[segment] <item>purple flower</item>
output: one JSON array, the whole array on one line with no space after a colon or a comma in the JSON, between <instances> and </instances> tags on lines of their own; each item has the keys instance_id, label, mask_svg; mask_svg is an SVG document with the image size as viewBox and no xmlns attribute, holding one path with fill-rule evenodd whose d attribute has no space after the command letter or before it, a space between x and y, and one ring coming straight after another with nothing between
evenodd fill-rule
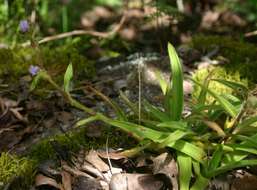
<instances>
[{"instance_id":1,"label":"purple flower","mask_svg":"<svg viewBox=\"0 0 257 190\"><path fill-rule=\"evenodd\" d=\"M29 24L27 20L21 20L19 24L19 27L20 31L24 33L28 31L29 29Z\"/></svg>"},{"instance_id":2,"label":"purple flower","mask_svg":"<svg viewBox=\"0 0 257 190\"><path fill-rule=\"evenodd\" d=\"M40 68L38 66L30 65L29 69L29 73L33 76L37 75L37 74L40 70Z\"/></svg>"}]
</instances>

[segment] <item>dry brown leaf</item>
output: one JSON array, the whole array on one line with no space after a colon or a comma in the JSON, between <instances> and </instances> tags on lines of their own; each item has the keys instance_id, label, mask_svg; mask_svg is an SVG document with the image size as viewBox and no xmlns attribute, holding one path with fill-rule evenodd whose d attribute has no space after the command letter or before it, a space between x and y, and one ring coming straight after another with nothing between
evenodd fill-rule
<instances>
[{"instance_id":1,"label":"dry brown leaf","mask_svg":"<svg viewBox=\"0 0 257 190\"><path fill-rule=\"evenodd\" d=\"M96 168L100 171L103 172L105 172L109 170L109 166L100 158L99 157L98 151L97 153L95 150L92 150L85 156L85 160L90 163Z\"/></svg>"},{"instance_id":2,"label":"dry brown leaf","mask_svg":"<svg viewBox=\"0 0 257 190\"><path fill-rule=\"evenodd\" d=\"M231 186L231 190L244 190L242 189L249 190L257 190L257 176L251 174L246 172L243 173L243 174L239 176L234 179Z\"/></svg>"},{"instance_id":3,"label":"dry brown leaf","mask_svg":"<svg viewBox=\"0 0 257 190\"><path fill-rule=\"evenodd\" d=\"M93 177L84 172L81 171L77 169L72 168L66 164L62 164L62 166L63 170L64 170L75 176L83 176L84 177L93 179Z\"/></svg>"},{"instance_id":4,"label":"dry brown leaf","mask_svg":"<svg viewBox=\"0 0 257 190\"><path fill-rule=\"evenodd\" d=\"M116 160L120 160L122 159L127 160L127 156L126 158L125 156L120 153L122 152L108 152L108 155L106 151L100 151L102 152L98 152L98 154L101 158L108 159Z\"/></svg>"},{"instance_id":5,"label":"dry brown leaf","mask_svg":"<svg viewBox=\"0 0 257 190\"><path fill-rule=\"evenodd\" d=\"M10 108L10 112L13 113L13 114L18 120L23 122L26 123L28 122L27 118L21 115L20 112L21 110L22 112L23 108L19 107L15 108Z\"/></svg>"},{"instance_id":6,"label":"dry brown leaf","mask_svg":"<svg viewBox=\"0 0 257 190\"><path fill-rule=\"evenodd\" d=\"M105 187L101 186L100 182L98 180L94 179L87 178L83 176L79 176L75 178L73 185L73 190L108 190L108 188L103 188Z\"/></svg>"},{"instance_id":7,"label":"dry brown leaf","mask_svg":"<svg viewBox=\"0 0 257 190\"><path fill-rule=\"evenodd\" d=\"M72 190L72 182L70 173L66 172L67 171L62 171L61 173L62 177L62 181L63 187L64 190Z\"/></svg>"},{"instance_id":8,"label":"dry brown leaf","mask_svg":"<svg viewBox=\"0 0 257 190\"><path fill-rule=\"evenodd\" d=\"M44 186L48 186L53 187L60 190L64 190L61 186L61 185L57 183L54 179L47 177L41 174L38 174L36 177L35 182L35 186L37 187Z\"/></svg>"},{"instance_id":9,"label":"dry brown leaf","mask_svg":"<svg viewBox=\"0 0 257 190\"><path fill-rule=\"evenodd\" d=\"M81 169L83 171L84 171L90 175L94 175L93 176L101 179L104 180L105 178L101 172L90 164L85 162L82 166Z\"/></svg>"},{"instance_id":10,"label":"dry brown leaf","mask_svg":"<svg viewBox=\"0 0 257 190\"><path fill-rule=\"evenodd\" d=\"M109 185L110 190L160 190L163 188L164 184L164 183L155 176L150 174L115 174L114 176L113 174L111 181Z\"/></svg>"},{"instance_id":11,"label":"dry brown leaf","mask_svg":"<svg viewBox=\"0 0 257 190\"><path fill-rule=\"evenodd\" d=\"M169 184L166 185L168 185L170 189L177 190L178 190L178 183L177 178L178 174L178 170L176 162L171 156L171 155L167 153L164 153L153 159L153 174L157 175L158 174L164 174L169 180Z\"/></svg>"}]
</instances>

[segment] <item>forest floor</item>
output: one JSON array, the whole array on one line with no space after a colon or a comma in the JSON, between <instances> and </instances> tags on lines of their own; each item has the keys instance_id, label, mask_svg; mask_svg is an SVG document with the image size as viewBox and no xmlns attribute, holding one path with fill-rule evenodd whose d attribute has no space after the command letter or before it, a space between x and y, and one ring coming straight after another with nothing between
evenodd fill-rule
<instances>
[{"instance_id":1,"label":"forest floor","mask_svg":"<svg viewBox=\"0 0 257 190\"><path fill-rule=\"evenodd\" d=\"M143 146L132 149L138 143L132 136L102 122L94 121L86 125L76 126L78 121L90 115L72 106L62 94L45 82L40 82L38 87L33 91L29 90L34 77L28 71L30 65L37 65L38 59L37 52L29 47L24 47L20 49L11 49L3 44L0 48L0 59L11 65L1 66L0 79L0 188L7 190L16 189L59 189L63 190L104 189L120 190L125 189L170 189L174 190L178 189L178 170L173 151L169 149L156 152L144 150ZM116 118L114 102L129 115L133 106L129 107L126 98L140 111L142 102L147 101L157 107L161 105L164 98L155 73L160 73L167 82L170 78L170 62L167 52L167 42L172 42L175 46L182 63L184 76L194 76L203 81L210 71L214 69L214 77L231 80L247 85L253 91L257 81L254 71L257 58L256 36L249 34L249 26L247 22L235 13L230 11L221 11L205 10L199 18L194 18L188 15L181 22L170 16L165 15L146 21L147 16L155 12L154 8L145 6L143 10L135 7L127 10L124 24L122 19L125 13L109 9L105 7L97 7L86 13L83 19L85 28L90 27L96 30L101 26L109 25L115 20L116 25L122 25L115 33L114 37L108 33L104 33L104 39L92 37L89 42L89 48L83 50L79 49L80 43L72 47L72 54L69 46L53 50L43 43L39 54L46 63L42 65L53 78L61 86L63 75L71 59L75 72L71 96L94 111L102 113L111 118ZM257 190L257 176L256 167L241 167L213 178L206 189L211 190ZM190 107L191 101L198 93L192 82L185 77L183 82L185 105L183 113L184 118L191 113ZM231 93L227 89L213 85L213 90L222 93ZM250 65L248 70L240 66L246 62ZM133 151L137 152L141 148L140 155L133 155ZM25 60L26 64L19 66Z\"/></svg>"}]
</instances>

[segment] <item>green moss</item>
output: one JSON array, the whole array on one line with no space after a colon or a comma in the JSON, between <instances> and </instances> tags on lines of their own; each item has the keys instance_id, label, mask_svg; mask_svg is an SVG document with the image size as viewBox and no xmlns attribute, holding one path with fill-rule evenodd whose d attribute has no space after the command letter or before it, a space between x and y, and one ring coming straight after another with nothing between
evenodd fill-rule
<instances>
[{"instance_id":1,"label":"green moss","mask_svg":"<svg viewBox=\"0 0 257 190\"><path fill-rule=\"evenodd\" d=\"M87 60L84 56L80 55L78 51L73 47L69 46L63 46L61 47L53 48L47 47L43 47L39 50L30 48L14 48L13 50L4 48L0 49L0 77L8 81L17 81L22 76L28 74L28 70L30 65L38 65L45 68L51 75L61 78L69 63L73 63L75 74L76 77L91 78L95 73L94 66L92 61Z\"/></svg>"},{"instance_id":2,"label":"green moss","mask_svg":"<svg viewBox=\"0 0 257 190\"><path fill-rule=\"evenodd\" d=\"M65 134L60 134L50 138L45 139L36 144L32 146L30 151L26 156L20 157L6 153L2 153L0 159L0 190L1 188L1 183L5 184L9 182L18 176L22 178L22 183L24 187L19 189L27 189L33 182L35 175L36 168L39 163L45 160L52 159L57 159L57 156L50 143L51 139L57 141L61 146L65 146L71 151L75 153L82 149L88 150L92 149L105 148L108 131L104 129L103 135L99 138L90 138L85 135L86 129L84 128ZM120 147L120 142L126 142L127 145L130 146L134 145L133 141L125 134L117 131L113 129L112 134L109 138L108 146L114 148ZM116 134L119 133L119 135Z\"/></svg>"},{"instance_id":3,"label":"green moss","mask_svg":"<svg viewBox=\"0 0 257 190\"><path fill-rule=\"evenodd\" d=\"M257 76L255 72L257 68L257 48L255 45L241 41L233 39L229 37L215 36L208 36L198 35L200 36L195 36L192 41L192 44L193 48L200 50L204 54L213 50L215 48L213 47L218 47L219 51L218 56L221 56L220 55L229 60L229 63L224 65L225 68L233 73L234 72L239 71L241 76L247 78L251 82L256 83L257 81Z\"/></svg>"},{"instance_id":4,"label":"green moss","mask_svg":"<svg viewBox=\"0 0 257 190\"><path fill-rule=\"evenodd\" d=\"M108 131L104 129L102 136L99 138L91 138L86 136L86 129L81 129L76 131L70 132L66 134L60 134L50 138L48 138L33 146L30 152L29 156L31 159L40 161L45 160L51 158L56 158L55 152L52 148L50 141L54 139L56 141L61 145L65 145L68 149L74 152L76 152L83 148L84 149L89 150L93 148L96 149L100 148L105 147L106 141L108 135ZM120 142L130 142L132 143L127 143L125 144L133 145L133 141L131 141L127 135L122 133L123 134L117 135L110 135L109 140L109 146L113 148L118 147ZM121 133L113 129L112 131L115 133Z\"/></svg>"},{"instance_id":5,"label":"green moss","mask_svg":"<svg viewBox=\"0 0 257 190\"><path fill-rule=\"evenodd\" d=\"M11 180L15 178L13 177L23 176L27 176L26 182L25 180L24 183L28 185L29 184L32 182L32 178L35 166L35 162L32 160L26 157L21 158L17 156L2 152L0 158L0 188L1 190L1 185L8 183Z\"/></svg>"},{"instance_id":6,"label":"green moss","mask_svg":"<svg viewBox=\"0 0 257 190\"><path fill-rule=\"evenodd\" d=\"M196 72L193 77L195 80L201 83L203 83L203 82L210 73L211 71L212 73L211 79L224 79L230 81L236 82L246 85L244 86L248 86L248 80L244 78L243 79L238 71L233 72L228 70L228 69L218 66L219 67L213 67L206 69L201 69ZM226 86L214 81L210 81L209 85L208 87L212 90L219 94L232 94L233 92L233 90L231 88L227 87ZM193 94L193 98L197 98L199 96L201 89L202 88L195 84ZM208 95L206 100L208 104L209 103L213 102L214 98L212 96Z\"/></svg>"}]
</instances>

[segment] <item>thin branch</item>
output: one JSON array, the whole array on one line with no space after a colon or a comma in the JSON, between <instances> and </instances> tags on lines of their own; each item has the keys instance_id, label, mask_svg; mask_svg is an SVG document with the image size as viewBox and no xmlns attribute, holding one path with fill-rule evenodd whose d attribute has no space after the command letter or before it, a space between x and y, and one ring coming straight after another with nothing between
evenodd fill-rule
<instances>
[{"instance_id":1,"label":"thin branch","mask_svg":"<svg viewBox=\"0 0 257 190\"><path fill-rule=\"evenodd\" d=\"M247 37L249 37L257 35L257 30L255 31L254 31L246 33L245 34L244 36Z\"/></svg>"},{"instance_id":2,"label":"thin branch","mask_svg":"<svg viewBox=\"0 0 257 190\"><path fill-rule=\"evenodd\" d=\"M95 31L89 30L91 31L81 30L76 30L59 34L51 36L46 37L38 41L38 44L41 44L46 43L52 41L61 39L73 36L85 35L89 35L102 38L107 38L117 33L123 26L126 20L126 14L124 14L121 19L118 25L112 30L108 32L101 32ZM22 44L22 47L26 47L30 45L30 42L27 42Z\"/></svg>"}]
</instances>

